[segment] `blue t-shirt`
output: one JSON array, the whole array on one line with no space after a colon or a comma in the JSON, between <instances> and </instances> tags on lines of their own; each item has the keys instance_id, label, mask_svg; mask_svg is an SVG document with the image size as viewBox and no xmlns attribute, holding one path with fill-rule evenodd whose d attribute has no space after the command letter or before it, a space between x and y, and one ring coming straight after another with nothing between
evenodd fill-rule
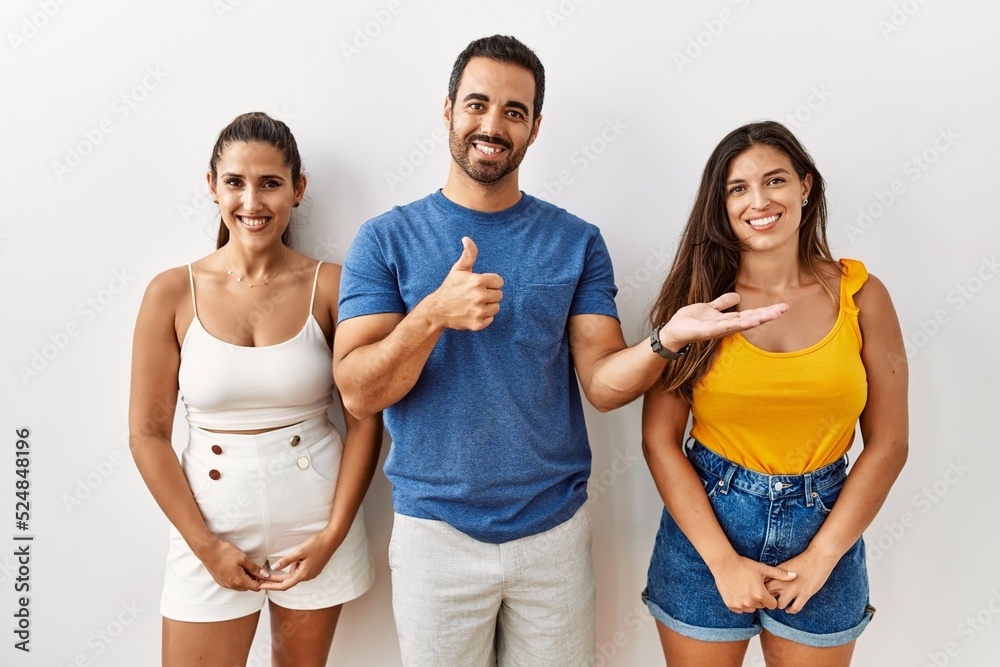
<instances>
[{"instance_id":1,"label":"blue t-shirt","mask_svg":"<svg viewBox=\"0 0 1000 667\"><path fill-rule=\"evenodd\" d=\"M345 258L339 306L339 321L376 313L405 313L439 287L462 252L462 236L469 236L479 247L473 272L499 274L504 280L501 308L491 325L480 331L444 330L411 392L383 413L393 443L384 470L393 487L394 510L418 518L442 520L479 541L500 543L542 532L569 519L586 500L591 459L578 384L568 349L567 318L584 313L617 317L613 268L599 229L557 207L527 195L509 209L493 213L477 212L452 203L440 191L406 206L398 207L362 225Z\"/></svg>"}]
</instances>

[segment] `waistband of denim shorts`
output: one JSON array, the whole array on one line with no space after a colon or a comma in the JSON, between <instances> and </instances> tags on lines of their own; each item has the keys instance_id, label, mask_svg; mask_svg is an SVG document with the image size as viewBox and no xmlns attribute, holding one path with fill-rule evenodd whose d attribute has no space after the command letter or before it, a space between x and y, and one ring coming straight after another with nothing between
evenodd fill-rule
<instances>
[{"instance_id":1,"label":"waistband of denim shorts","mask_svg":"<svg viewBox=\"0 0 1000 667\"><path fill-rule=\"evenodd\" d=\"M804 494L808 498L815 492L840 483L847 477L847 460L846 455L840 459L819 469L798 475L773 475L752 470L739 465L715 453L693 438L689 437L685 444L685 453L692 464L720 478L726 491L732 487L748 493L773 499Z\"/></svg>"},{"instance_id":2,"label":"waistband of denim shorts","mask_svg":"<svg viewBox=\"0 0 1000 667\"><path fill-rule=\"evenodd\" d=\"M192 425L189 430L188 450L196 455L217 454L224 452L228 458L254 458L282 452L289 448L306 447L331 434L339 439L339 435L330 422L327 415L323 414L299 423L258 434L213 433ZM214 448L219 448L222 452L217 452Z\"/></svg>"}]
</instances>

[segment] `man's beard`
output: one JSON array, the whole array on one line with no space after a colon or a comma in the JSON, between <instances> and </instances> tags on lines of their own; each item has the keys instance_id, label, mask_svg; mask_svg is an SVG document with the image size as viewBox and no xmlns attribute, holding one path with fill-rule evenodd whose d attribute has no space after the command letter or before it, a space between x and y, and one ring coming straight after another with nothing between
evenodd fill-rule
<instances>
[{"instance_id":1,"label":"man's beard","mask_svg":"<svg viewBox=\"0 0 1000 667\"><path fill-rule=\"evenodd\" d=\"M500 137L491 137L485 134L474 134L465 139L459 138L451 126L450 131L449 146L453 158L472 179L480 183L487 184L495 183L517 169L522 161L528 147L527 143L518 150L513 150L513 144L507 139ZM503 159L495 161L479 161L470 156L470 153L478 150L472 144L477 141L502 146L505 150Z\"/></svg>"}]
</instances>

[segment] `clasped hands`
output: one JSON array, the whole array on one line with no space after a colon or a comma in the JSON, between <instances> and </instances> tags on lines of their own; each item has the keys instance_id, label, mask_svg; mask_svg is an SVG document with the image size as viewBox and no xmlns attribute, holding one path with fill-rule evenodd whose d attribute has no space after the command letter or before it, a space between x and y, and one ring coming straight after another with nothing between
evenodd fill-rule
<instances>
[{"instance_id":1,"label":"clasped hands","mask_svg":"<svg viewBox=\"0 0 1000 667\"><path fill-rule=\"evenodd\" d=\"M255 562L237 546L223 540L215 540L209 548L197 554L218 584L222 587L237 591L286 590L300 582L315 578L323 569L339 545L328 532L321 532L312 536L288 553L266 567Z\"/></svg>"},{"instance_id":2,"label":"clasped hands","mask_svg":"<svg viewBox=\"0 0 1000 667\"><path fill-rule=\"evenodd\" d=\"M781 609L792 614L798 613L815 593L823 586L837 563L837 559L819 556L807 551L776 566L766 565L738 555L717 572L713 572L717 587L728 609L736 613L752 613L759 609Z\"/></svg>"}]
</instances>

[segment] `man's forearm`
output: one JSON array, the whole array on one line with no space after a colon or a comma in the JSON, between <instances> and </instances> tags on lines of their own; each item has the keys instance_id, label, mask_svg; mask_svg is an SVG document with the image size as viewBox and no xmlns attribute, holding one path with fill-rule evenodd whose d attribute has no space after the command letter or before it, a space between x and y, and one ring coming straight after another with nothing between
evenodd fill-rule
<instances>
[{"instance_id":1,"label":"man's forearm","mask_svg":"<svg viewBox=\"0 0 1000 667\"><path fill-rule=\"evenodd\" d=\"M359 419L364 419L394 404L402 398L413 388L440 336L444 329L425 315L424 302L421 302L395 326L385 338L354 349L334 364L334 376L344 404L348 411Z\"/></svg>"},{"instance_id":2,"label":"man's forearm","mask_svg":"<svg viewBox=\"0 0 1000 667\"><path fill-rule=\"evenodd\" d=\"M644 340L635 345L612 353L600 361L592 377L586 394L589 401L599 410L603 412L612 410L630 402L650 388L659 377L667 361L651 350L648 340Z\"/></svg>"}]
</instances>

